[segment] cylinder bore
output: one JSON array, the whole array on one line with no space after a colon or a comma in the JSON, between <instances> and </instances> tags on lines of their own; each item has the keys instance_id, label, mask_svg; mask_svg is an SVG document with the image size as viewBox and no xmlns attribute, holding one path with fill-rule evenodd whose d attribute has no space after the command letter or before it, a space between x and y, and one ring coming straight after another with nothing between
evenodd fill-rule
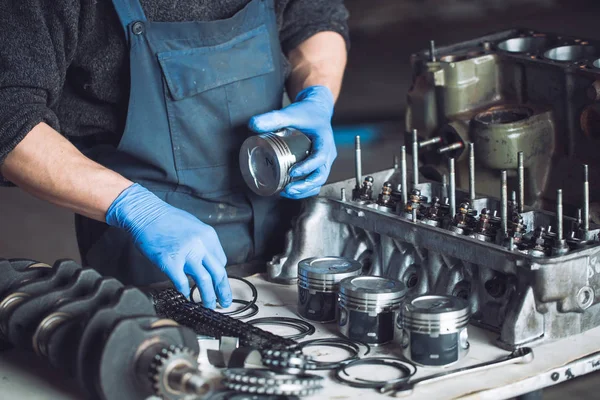
<instances>
[{"instance_id":1,"label":"cylinder bore","mask_svg":"<svg viewBox=\"0 0 600 400\"><path fill-rule=\"evenodd\" d=\"M499 43L496 47L500 50L513 53L534 53L538 52L543 49L547 45L548 41L546 37L520 37L516 38L509 39Z\"/></svg>"},{"instance_id":2,"label":"cylinder bore","mask_svg":"<svg viewBox=\"0 0 600 400\"><path fill-rule=\"evenodd\" d=\"M497 124L508 124L524 120L533 115L533 110L527 107L521 106L505 106L501 107L495 107L487 110L476 115L475 120L480 123L488 125Z\"/></svg>"},{"instance_id":3,"label":"cylinder bore","mask_svg":"<svg viewBox=\"0 0 600 400\"><path fill-rule=\"evenodd\" d=\"M594 60L592 64L593 67L599 69L600 69L600 58L595 60Z\"/></svg>"},{"instance_id":4,"label":"cylinder bore","mask_svg":"<svg viewBox=\"0 0 600 400\"><path fill-rule=\"evenodd\" d=\"M544 57L551 60L565 62L582 60L591 58L597 55L595 47L587 45L569 45L554 48L549 50L544 53Z\"/></svg>"}]
</instances>

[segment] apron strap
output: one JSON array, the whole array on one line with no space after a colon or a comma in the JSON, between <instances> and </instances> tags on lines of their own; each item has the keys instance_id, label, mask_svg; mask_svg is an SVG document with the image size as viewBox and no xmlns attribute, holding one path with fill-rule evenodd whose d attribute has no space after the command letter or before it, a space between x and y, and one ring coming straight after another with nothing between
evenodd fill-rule
<instances>
[{"instance_id":1,"label":"apron strap","mask_svg":"<svg viewBox=\"0 0 600 400\"><path fill-rule=\"evenodd\" d=\"M114 6L126 35L127 40L129 41L130 33L130 25L136 22L146 22L147 20L141 4L139 0L112 0Z\"/></svg>"}]
</instances>

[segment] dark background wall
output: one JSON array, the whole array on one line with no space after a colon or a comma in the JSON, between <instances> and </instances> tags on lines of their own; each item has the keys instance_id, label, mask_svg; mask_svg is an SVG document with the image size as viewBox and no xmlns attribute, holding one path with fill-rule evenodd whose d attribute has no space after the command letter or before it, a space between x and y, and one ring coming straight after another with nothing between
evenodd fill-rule
<instances>
[{"instance_id":1,"label":"dark background wall","mask_svg":"<svg viewBox=\"0 0 600 400\"><path fill-rule=\"evenodd\" d=\"M336 111L336 121L360 121L378 119L394 119L403 118L406 94L409 88L411 75L409 58L412 53L427 48L430 39L441 46L474 38L490 33L517 27L584 37L589 39L600 38L600 27L597 22L600 15L600 1L596 0L376 0L347 0L346 4L352 14L350 19L352 44L344 87Z\"/></svg>"}]
</instances>

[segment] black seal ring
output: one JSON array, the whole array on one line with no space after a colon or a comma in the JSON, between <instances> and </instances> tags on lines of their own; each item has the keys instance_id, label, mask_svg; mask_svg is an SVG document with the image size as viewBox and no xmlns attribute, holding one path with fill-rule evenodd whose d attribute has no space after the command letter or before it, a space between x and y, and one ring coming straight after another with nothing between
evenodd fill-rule
<instances>
[{"instance_id":1,"label":"black seal ring","mask_svg":"<svg viewBox=\"0 0 600 400\"><path fill-rule=\"evenodd\" d=\"M350 361L340 366L335 370L334 377L340 382L349 386L357 388L363 388L378 389L390 384L402 383L409 380L417 372L417 367L413 364L397 358L389 357L372 357ZM395 368L403 374L401 377L393 380L379 381L375 381L358 378L355 380L351 380L342 376L342 372L345 376L349 376L346 369L358 366L361 365L370 365L374 366L381 365Z\"/></svg>"},{"instance_id":2,"label":"black seal ring","mask_svg":"<svg viewBox=\"0 0 600 400\"><path fill-rule=\"evenodd\" d=\"M234 299L233 298L232 303L241 304L245 306L249 305L250 303L250 307L249 310L251 310L248 314L240 315L242 316L237 316L238 319L244 319L252 317L257 315L259 311L259 308L257 304L254 304L250 301L239 299ZM237 312L239 310L235 310L236 314L233 315L238 315ZM227 314L223 313L223 314L232 316L230 315L232 314Z\"/></svg>"},{"instance_id":3,"label":"black seal ring","mask_svg":"<svg viewBox=\"0 0 600 400\"><path fill-rule=\"evenodd\" d=\"M228 278L240 281L244 283L249 286L252 292L252 300L250 301L239 299L233 299L231 303L244 304L242 308L231 311L223 312L219 313L223 315L233 316L241 314L245 312L250 309L253 309L249 314L243 317L240 317L240 319L248 318L254 316L258 313L258 307L256 303L258 296L258 292L256 287L252 283L245 279L240 277L234 276L228 276ZM192 294L194 290L199 289L195 284L190 292Z\"/></svg>"},{"instance_id":4,"label":"black seal ring","mask_svg":"<svg viewBox=\"0 0 600 400\"><path fill-rule=\"evenodd\" d=\"M339 348L347 351L351 354L346 359L332 362L327 362L314 360L310 360L309 363L314 365L314 370L330 370L338 368L343 365L355 360L359 358L360 349L359 344L366 347L366 353L362 356L369 354L370 350L370 346L366 344L361 343L342 338L324 338L322 339L315 339L302 342L296 347L301 351L308 347L315 347L319 346Z\"/></svg>"},{"instance_id":5,"label":"black seal ring","mask_svg":"<svg viewBox=\"0 0 600 400\"><path fill-rule=\"evenodd\" d=\"M254 325L276 325L290 327L297 329L299 333L291 335L283 336L281 337L288 339L296 340L301 339L307 336L314 334L316 330L313 325L303 320L295 318L283 317L266 317L262 318L258 318L246 322L249 324Z\"/></svg>"}]
</instances>

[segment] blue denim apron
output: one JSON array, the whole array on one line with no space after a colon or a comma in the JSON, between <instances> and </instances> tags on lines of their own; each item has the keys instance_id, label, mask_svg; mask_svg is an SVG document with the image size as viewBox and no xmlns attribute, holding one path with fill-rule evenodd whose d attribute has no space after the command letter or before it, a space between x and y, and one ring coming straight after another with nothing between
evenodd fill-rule
<instances>
[{"instance_id":1,"label":"blue denim apron","mask_svg":"<svg viewBox=\"0 0 600 400\"><path fill-rule=\"evenodd\" d=\"M273 0L253 0L231 18L205 22L154 22L148 21L138 0L112 0L125 32L130 51L131 89L126 127L118 147L96 146L86 153L101 164L142 185L173 206L187 211L216 229L230 264L242 264L267 252L281 215L279 200L258 197L246 188L239 171L238 156L240 146L248 135L247 122L252 116L280 108L285 78ZM78 216L77 231L84 263L125 283L141 285L167 280L166 276L150 263L135 247L124 231Z\"/></svg>"}]
</instances>

